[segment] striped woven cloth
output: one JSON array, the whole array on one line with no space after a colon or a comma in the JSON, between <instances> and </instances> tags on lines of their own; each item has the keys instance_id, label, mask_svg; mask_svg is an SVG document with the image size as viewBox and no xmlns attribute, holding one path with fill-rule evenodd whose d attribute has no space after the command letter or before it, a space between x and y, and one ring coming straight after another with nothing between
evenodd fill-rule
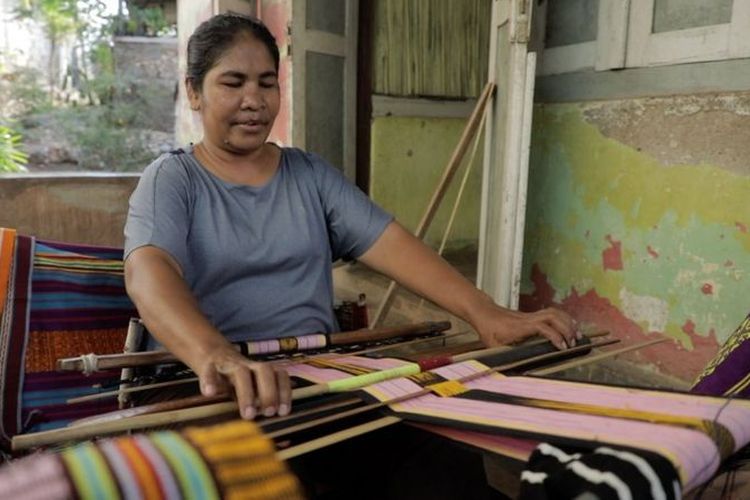
<instances>
[{"instance_id":1,"label":"striped woven cloth","mask_svg":"<svg viewBox=\"0 0 750 500\"><path fill-rule=\"evenodd\" d=\"M162 431L80 444L57 453L40 453L10 463L0 469L0 500L16 500L20 498L35 500L59 500L72 498L117 500L122 499L302 499L299 482L276 456L272 442L263 435L254 423L237 420L205 428L188 428L180 432Z\"/></svg>"},{"instance_id":2,"label":"striped woven cloth","mask_svg":"<svg viewBox=\"0 0 750 500\"><path fill-rule=\"evenodd\" d=\"M33 432L64 426L72 420L116 409L116 401L108 400L70 405L66 404L67 399L92 393L119 380L119 372L102 372L89 376L73 373L55 372L56 359L94 352L101 354L122 352L129 319L137 311L125 293L121 249L36 240L7 229L0 229L0 298L4 299L0 329L0 367L2 378L0 447L7 447L9 437L24 432Z\"/></svg>"},{"instance_id":3,"label":"striped woven cloth","mask_svg":"<svg viewBox=\"0 0 750 500\"><path fill-rule=\"evenodd\" d=\"M722 346L713 360L709 362L704 370L698 377L691 391L698 394L717 395L732 397L750 398L750 313Z\"/></svg>"}]
</instances>

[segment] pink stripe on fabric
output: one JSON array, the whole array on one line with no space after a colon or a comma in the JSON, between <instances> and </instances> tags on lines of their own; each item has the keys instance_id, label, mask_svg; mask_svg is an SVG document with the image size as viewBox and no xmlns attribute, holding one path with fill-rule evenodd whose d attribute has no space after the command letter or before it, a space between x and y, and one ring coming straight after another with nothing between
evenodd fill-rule
<instances>
[{"instance_id":1,"label":"pink stripe on fabric","mask_svg":"<svg viewBox=\"0 0 750 500\"><path fill-rule=\"evenodd\" d=\"M674 456L669 457L681 470L681 476L687 489L708 479L719 466L719 454L712 440L701 432L675 427L601 416L579 414L561 411L457 398L444 398L430 394L391 406L394 410L485 425L528 432L600 442L606 442L649 449L662 453L666 450ZM397 379L376 384L366 390L383 401L420 390L418 386L407 379ZM473 373L480 369L463 363L438 370L444 377L453 379ZM655 434L659 436L658 444L654 439ZM596 428L607 430L597 432ZM467 385L476 385L473 381Z\"/></svg>"},{"instance_id":2,"label":"pink stripe on fabric","mask_svg":"<svg viewBox=\"0 0 750 500\"><path fill-rule=\"evenodd\" d=\"M138 486L138 482L126 458L112 440L107 440L99 442L99 448L107 460L125 499L136 499L140 498L144 495Z\"/></svg>"},{"instance_id":3,"label":"pink stripe on fabric","mask_svg":"<svg viewBox=\"0 0 750 500\"><path fill-rule=\"evenodd\" d=\"M41 454L24 458L7 464L0 468L0 500L16 500L20 499L37 500L59 500L73 498L73 491L65 473L65 469L58 455L48 454Z\"/></svg>"},{"instance_id":4,"label":"pink stripe on fabric","mask_svg":"<svg viewBox=\"0 0 750 500\"><path fill-rule=\"evenodd\" d=\"M314 334L312 335L308 335L297 337L298 345L298 350L307 350L320 348L324 348L326 345L326 336L321 334Z\"/></svg>"},{"instance_id":5,"label":"pink stripe on fabric","mask_svg":"<svg viewBox=\"0 0 750 500\"><path fill-rule=\"evenodd\" d=\"M145 435L137 435L132 438L136 445L147 458L155 471L163 492L165 493L166 499L173 499L178 500L183 498L180 487L177 482L174 473L160 452Z\"/></svg>"},{"instance_id":6,"label":"pink stripe on fabric","mask_svg":"<svg viewBox=\"0 0 750 500\"><path fill-rule=\"evenodd\" d=\"M280 352L280 345L278 340L263 340L259 341L255 341L247 342L248 354L263 354L276 353Z\"/></svg>"},{"instance_id":7,"label":"pink stripe on fabric","mask_svg":"<svg viewBox=\"0 0 750 500\"><path fill-rule=\"evenodd\" d=\"M711 421L715 420L731 432L735 440L735 452L750 441L750 426L746 424L750 418L750 401L736 399L727 403L726 399L707 397L696 397L691 394L682 394L661 392L642 389L624 388L528 377L508 377L499 375L477 379L465 384L470 388L525 397L572 403L577 403L654 412L671 415L692 417ZM441 368L434 371L449 379L464 377L487 368L476 362L465 362Z\"/></svg>"},{"instance_id":8,"label":"pink stripe on fabric","mask_svg":"<svg viewBox=\"0 0 750 500\"><path fill-rule=\"evenodd\" d=\"M532 440L465 430L445 426L421 423L411 423L410 425L435 433L453 440L471 445L520 460L526 461L539 443L539 441Z\"/></svg>"}]
</instances>

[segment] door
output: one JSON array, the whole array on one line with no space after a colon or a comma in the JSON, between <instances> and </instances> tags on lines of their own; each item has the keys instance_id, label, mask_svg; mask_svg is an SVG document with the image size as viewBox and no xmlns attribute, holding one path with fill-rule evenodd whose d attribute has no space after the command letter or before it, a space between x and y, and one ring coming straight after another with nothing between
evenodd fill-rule
<instances>
[{"instance_id":1,"label":"door","mask_svg":"<svg viewBox=\"0 0 750 500\"><path fill-rule=\"evenodd\" d=\"M346 0L293 0L291 27L292 87L292 141L294 146L319 154L340 170L351 180L355 181L356 141L356 66L358 1Z\"/></svg>"}]
</instances>

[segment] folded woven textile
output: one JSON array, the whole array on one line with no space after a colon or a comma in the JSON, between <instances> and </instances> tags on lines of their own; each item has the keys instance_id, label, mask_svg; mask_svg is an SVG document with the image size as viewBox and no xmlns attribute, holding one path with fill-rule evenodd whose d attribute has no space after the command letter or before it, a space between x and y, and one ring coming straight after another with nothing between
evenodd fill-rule
<instances>
[{"instance_id":1,"label":"folded woven textile","mask_svg":"<svg viewBox=\"0 0 750 500\"><path fill-rule=\"evenodd\" d=\"M44 452L16 460L0 468L0 500L16 500L20 498L29 500L100 499L115 500L156 499L302 499L300 484L283 462L276 458L274 446L252 422L237 420L215 426L187 428L180 432L164 431L83 443L55 453Z\"/></svg>"}]
</instances>

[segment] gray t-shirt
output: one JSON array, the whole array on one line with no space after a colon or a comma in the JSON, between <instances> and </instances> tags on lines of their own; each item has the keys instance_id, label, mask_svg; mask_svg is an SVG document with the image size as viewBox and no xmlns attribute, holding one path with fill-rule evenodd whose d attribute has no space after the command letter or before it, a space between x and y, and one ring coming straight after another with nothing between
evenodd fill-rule
<instances>
[{"instance_id":1,"label":"gray t-shirt","mask_svg":"<svg viewBox=\"0 0 750 500\"><path fill-rule=\"evenodd\" d=\"M332 263L339 258L352 259L364 254L379 237L392 218L320 157L294 148L283 148L279 167L271 180L261 187L232 184L219 178L199 164L190 147L162 156L146 168L132 196L125 231L125 256L138 247L152 245L169 253L181 267L185 280L197 299L203 314L231 341L272 338L334 331Z\"/></svg>"}]
</instances>

